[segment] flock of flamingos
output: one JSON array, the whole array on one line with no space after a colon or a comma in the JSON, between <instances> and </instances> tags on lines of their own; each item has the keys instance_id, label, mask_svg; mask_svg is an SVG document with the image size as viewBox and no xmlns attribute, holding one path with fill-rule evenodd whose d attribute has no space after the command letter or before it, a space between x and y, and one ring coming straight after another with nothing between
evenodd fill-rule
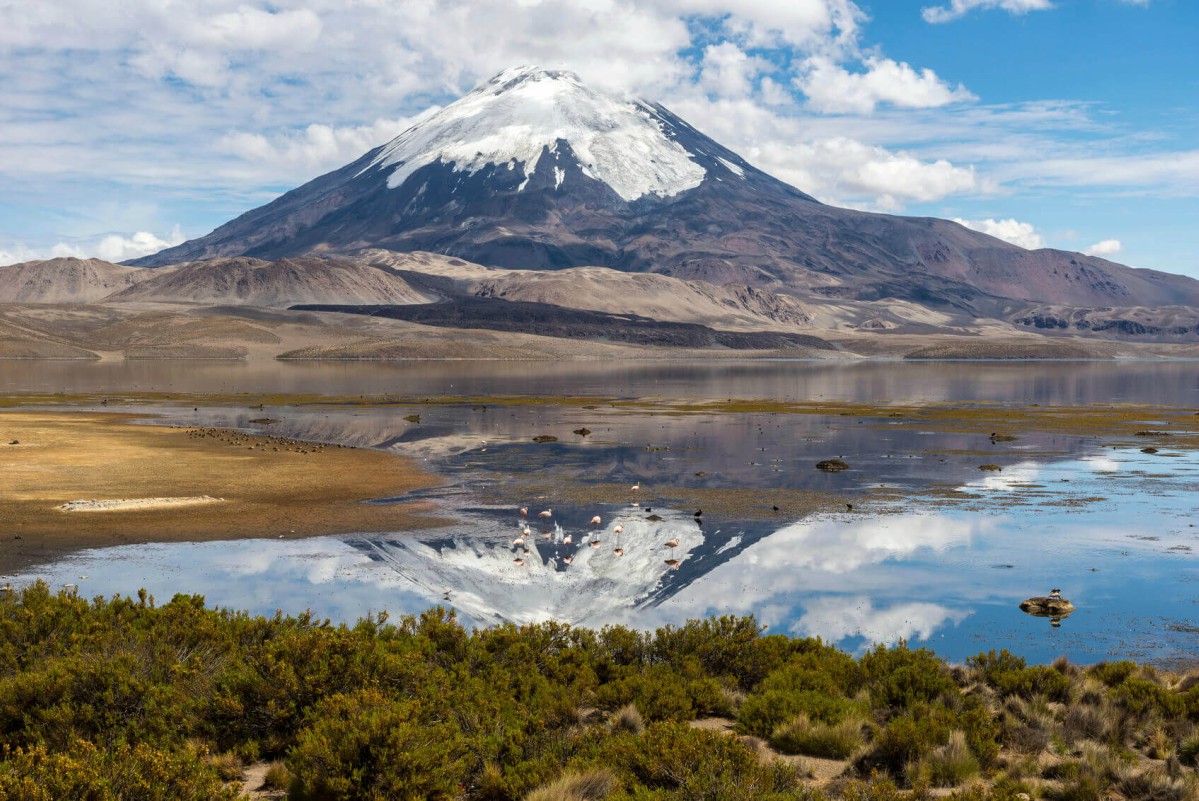
<instances>
[{"instance_id":1,"label":"flock of flamingos","mask_svg":"<svg viewBox=\"0 0 1199 801\"><path fill-rule=\"evenodd\" d=\"M527 521L529 509L523 506L518 509L520 533L511 543L515 553L514 564L519 567L525 565L525 557L530 556L533 533ZM601 532L602 520L601 515L594 515L588 523L593 527L583 536L580 544L585 543L595 550L602 546ZM673 558L673 551L680 543L679 537L675 537L663 543L663 547L670 548L672 556L664 561L669 568L677 570L680 564L680 560ZM620 544L620 536L624 530L623 524L617 522L610 530L616 540L613 554L617 557L621 557L625 554ZM537 517L548 522L553 518L553 508L547 508L537 513ZM556 525L554 530L544 530L541 534L547 539L554 539L556 533L561 534L561 528ZM573 544L573 534L563 534L560 540L561 545L568 546ZM567 553L560 556L555 555L564 565L572 564L573 557ZM635 495L640 489L640 482L630 486L630 493ZM638 505L634 500L633 505Z\"/></svg>"}]
</instances>

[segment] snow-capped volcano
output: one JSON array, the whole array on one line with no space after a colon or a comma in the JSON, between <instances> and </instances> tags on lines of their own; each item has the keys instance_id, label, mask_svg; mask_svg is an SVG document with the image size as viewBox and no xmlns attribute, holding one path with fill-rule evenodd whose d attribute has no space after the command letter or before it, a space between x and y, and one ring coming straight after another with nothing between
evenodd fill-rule
<instances>
[{"instance_id":1,"label":"snow-capped volcano","mask_svg":"<svg viewBox=\"0 0 1199 801\"><path fill-rule=\"evenodd\" d=\"M487 166L502 165L523 175L518 191L522 190L543 163L543 152L556 156L562 142L574 153L583 174L601 181L628 202L649 194L667 197L698 186L707 173L674 138L671 122L655 108L641 101L626 99L585 86L574 73L521 66L505 71L389 142L366 169L389 169L388 187L399 188L420 168L436 161L452 165L455 170L474 173ZM544 166L554 170L555 189L566 179L566 170L556 163Z\"/></svg>"},{"instance_id":2,"label":"snow-capped volcano","mask_svg":"<svg viewBox=\"0 0 1199 801\"><path fill-rule=\"evenodd\" d=\"M571 72L524 67L507 70L345 167L315 179L201 237L131 264L153 266L220 257L248 256L268 260L311 254L352 254L375 248L401 252L428 251L494 267L542 270L592 266L742 286L821 300L871 301L894 298L973 318L1010 315L1014 301L1093 307L1199 304L1199 282L1148 270L1133 270L1098 258L1055 250L1027 250L945 220L873 214L826 205L757 169L659 104L591 89Z\"/></svg>"}]
</instances>

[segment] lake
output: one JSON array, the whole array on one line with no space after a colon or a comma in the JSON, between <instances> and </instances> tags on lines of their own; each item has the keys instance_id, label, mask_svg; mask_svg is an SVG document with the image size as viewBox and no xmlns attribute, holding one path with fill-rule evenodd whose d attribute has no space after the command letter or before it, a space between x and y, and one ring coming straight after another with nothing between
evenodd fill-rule
<instances>
[{"instance_id":1,"label":"lake","mask_svg":"<svg viewBox=\"0 0 1199 801\"><path fill-rule=\"evenodd\" d=\"M1019 431L1015 441L995 443L983 432L886 414L886 407L952 403L1004 408L1135 405L1190 412L1199 408L1199 363L1189 362L710 362L418 362L414 363L0 362L0 386L6 396L59 394L81 408L102 409L91 395L121 395L119 407L177 425L213 425L392 451L419 460L446 481L428 494L454 524L416 533L278 540L276 532L231 542L142 545L82 552L15 578L77 584L83 594L198 592L211 604L267 613L279 609L347 621L384 608L394 615L445 604L475 625L557 619L589 626L617 623L651 627L711 614L753 614L773 631L820 637L852 651L904 638L956 661L983 650L1003 647L1039 662L1064 654L1079 663L1125 657L1165 664L1193 661L1199 650L1195 510L1199 457L1182 430L1155 454L1088 430ZM1019 601L1059 586L1079 609L1057 625L1019 612ZM672 403L763 401L762 410L674 409ZM777 401L829 403L830 413L785 414L770 406ZM876 404L881 411L849 415L833 410L837 403ZM816 461L842 457L851 468L837 474L814 469ZM530 534L521 536L520 505L530 506ZM277 418L268 428L251 420ZM984 461L1003 470L979 471Z\"/></svg>"}]
</instances>

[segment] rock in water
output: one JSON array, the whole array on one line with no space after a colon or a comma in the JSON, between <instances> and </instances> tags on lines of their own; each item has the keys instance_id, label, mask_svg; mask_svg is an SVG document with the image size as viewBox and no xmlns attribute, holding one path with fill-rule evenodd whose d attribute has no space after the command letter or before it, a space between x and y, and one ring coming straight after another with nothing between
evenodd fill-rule
<instances>
[{"instance_id":1,"label":"rock in water","mask_svg":"<svg viewBox=\"0 0 1199 801\"><path fill-rule=\"evenodd\" d=\"M840 472L849 469L849 464L840 459L829 459L821 461L816 464L817 469L827 472Z\"/></svg>"},{"instance_id":2,"label":"rock in water","mask_svg":"<svg viewBox=\"0 0 1199 801\"><path fill-rule=\"evenodd\" d=\"M1029 598L1020 604L1020 609L1030 615L1040 617L1062 618L1072 613L1077 608L1068 600L1060 597L1045 596Z\"/></svg>"}]
</instances>

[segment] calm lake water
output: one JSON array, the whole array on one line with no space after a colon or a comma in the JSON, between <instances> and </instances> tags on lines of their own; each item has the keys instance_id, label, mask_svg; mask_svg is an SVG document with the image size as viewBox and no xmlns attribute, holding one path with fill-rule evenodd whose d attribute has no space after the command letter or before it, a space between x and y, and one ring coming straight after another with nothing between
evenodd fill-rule
<instances>
[{"instance_id":1,"label":"calm lake water","mask_svg":"<svg viewBox=\"0 0 1199 801\"><path fill-rule=\"evenodd\" d=\"M592 396L600 398L831 400L889 403L948 401L1057 405L1128 403L1199 409L1199 363L1183 362L572 363L254 364L210 362L0 363L0 388L5 394L170 392L250 396L245 404L133 407L176 424L224 425L259 432L251 418L275 417L270 433L384 449L414 457L446 478L447 485L429 494L455 524L413 534L279 540L275 531L237 542L149 545L86 551L18 578L78 583L84 594L131 593L144 586L163 600L175 592L200 593L212 604L269 613L279 609L351 621L370 611L415 612L439 602L476 625L556 619L588 625L621 622L646 628L710 614L754 614L772 630L821 637L853 651L903 638L954 659L1001 646L1040 662L1065 654L1082 663L1125 656L1165 663L1199 658L1197 498L1199 451L1108 446L1094 437L1029 434L998 448L984 435L939 432L904 419L762 414L654 414L647 411L531 405L420 404L421 396ZM660 506L654 486L746 491L775 513L737 517ZM857 501L881 485L890 491L886 502L801 516L781 501L789 490L820 490ZM248 408L255 394L401 396L411 404ZM1058 586L1080 608L1058 627L1019 612L1018 601ZM579 506L552 496L553 485L642 486L634 507L625 491ZM522 551L516 505L553 506L552 523L534 525ZM834 475L812 469L815 460L843 456L853 469ZM543 499L514 494L532 480L551 487ZM1003 472L978 471L982 450ZM559 436L556 444L532 444L538 433ZM582 425L594 432L584 439L570 433Z\"/></svg>"}]
</instances>

